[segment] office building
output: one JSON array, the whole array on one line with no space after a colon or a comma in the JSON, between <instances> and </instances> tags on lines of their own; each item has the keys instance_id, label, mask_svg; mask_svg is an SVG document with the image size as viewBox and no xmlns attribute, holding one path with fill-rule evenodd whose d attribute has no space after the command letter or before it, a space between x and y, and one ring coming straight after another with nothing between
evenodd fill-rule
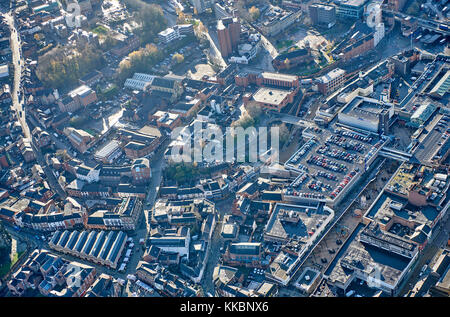
<instances>
[{"instance_id":1,"label":"office building","mask_svg":"<svg viewBox=\"0 0 450 317\"><path fill-rule=\"evenodd\" d=\"M330 28L335 25L336 19L336 10L335 6L325 5L324 5L316 3L309 6L309 16L313 25L322 26L327 27L325 28Z\"/></svg>"}]
</instances>

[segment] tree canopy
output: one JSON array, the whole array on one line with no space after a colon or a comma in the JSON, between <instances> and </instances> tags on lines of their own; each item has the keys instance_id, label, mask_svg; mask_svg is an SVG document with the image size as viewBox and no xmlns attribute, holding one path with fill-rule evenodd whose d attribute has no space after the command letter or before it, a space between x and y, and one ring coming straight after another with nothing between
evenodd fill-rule
<instances>
[{"instance_id":1,"label":"tree canopy","mask_svg":"<svg viewBox=\"0 0 450 317\"><path fill-rule=\"evenodd\" d=\"M157 36L159 32L166 28L167 24L162 8L158 5L154 4L149 4L141 0L124 0L126 5L129 10L135 13L136 20L141 24L141 28L137 32L140 37L142 45L143 44L151 43Z\"/></svg>"},{"instance_id":2,"label":"tree canopy","mask_svg":"<svg viewBox=\"0 0 450 317\"><path fill-rule=\"evenodd\" d=\"M48 52L39 58L39 61L37 69L37 75L39 79L46 87L59 89L63 88L72 87L78 83L78 79L90 72L104 66L106 61L100 50L88 45L79 50L74 50L72 55L67 55L63 48L58 47Z\"/></svg>"},{"instance_id":3,"label":"tree canopy","mask_svg":"<svg viewBox=\"0 0 450 317\"><path fill-rule=\"evenodd\" d=\"M259 8L258 8L254 6L252 6L249 10L250 18L251 16L252 21L256 21L260 16L260 12Z\"/></svg>"},{"instance_id":4,"label":"tree canopy","mask_svg":"<svg viewBox=\"0 0 450 317\"><path fill-rule=\"evenodd\" d=\"M159 51L155 45L151 44L147 44L146 46L136 51L131 52L126 59L122 60L119 66L117 77L119 84L122 85L126 78L132 77L135 72L150 72L153 66L164 58L163 53Z\"/></svg>"}]
</instances>

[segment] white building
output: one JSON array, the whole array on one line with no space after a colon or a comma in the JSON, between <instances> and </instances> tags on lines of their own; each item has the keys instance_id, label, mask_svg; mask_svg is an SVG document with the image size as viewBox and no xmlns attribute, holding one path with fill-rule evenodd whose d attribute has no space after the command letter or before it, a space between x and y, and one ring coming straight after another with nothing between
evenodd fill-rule
<instances>
[{"instance_id":1,"label":"white building","mask_svg":"<svg viewBox=\"0 0 450 317\"><path fill-rule=\"evenodd\" d=\"M158 37L161 44L167 44L173 41L181 38L190 34L194 34L193 24L179 24L181 25L176 25L172 27L170 27L158 33Z\"/></svg>"},{"instance_id":2,"label":"white building","mask_svg":"<svg viewBox=\"0 0 450 317\"><path fill-rule=\"evenodd\" d=\"M112 140L103 147L96 152L94 156L95 159L100 161L104 163L108 163L110 164L122 154L122 151L120 147L120 143L116 140Z\"/></svg>"},{"instance_id":3,"label":"white building","mask_svg":"<svg viewBox=\"0 0 450 317\"><path fill-rule=\"evenodd\" d=\"M76 177L80 180L88 182L88 183L97 182L99 181L99 176L100 168L92 168L85 166L79 166L76 170Z\"/></svg>"}]
</instances>

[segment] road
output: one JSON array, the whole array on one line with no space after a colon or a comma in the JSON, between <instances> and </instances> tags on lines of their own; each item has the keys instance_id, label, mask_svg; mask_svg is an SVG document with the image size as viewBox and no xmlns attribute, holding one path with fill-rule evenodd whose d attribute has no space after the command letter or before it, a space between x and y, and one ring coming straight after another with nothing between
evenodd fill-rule
<instances>
[{"instance_id":1,"label":"road","mask_svg":"<svg viewBox=\"0 0 450 317\"><path fill-rule=\"evenodd\" d=\"M24 95L21 87L23 59L21 57L21 48L20 39L16 29L14 17L8 12L2 12L2 14L11 31L10 39L10 43L12 54L12 60L14 67L14 82L12 92L12 108L16 113L19 123L21 124L23 133L25 137L33 141L26 118L26 114L24 104ZM43 156L39 148L36 147L33 142L31 142L34 153L38 162L42 167L47 177L47 179L51 187L61 198L67 197L64 191L57 181L53 172L47 165ZM19 90L21 96L19 98Z\"/></svg>"},{"instance_id":2,"label":"road","mask_svg":"<svg viewBox=\"0 0 450 317\"><path fill-rule=\"evenodd\" d=\"M223 217L227 214L231 213L230 207L234 200L234 195L224 200L216 203L216 208L218 212L219 216L217 223L212 236L210 249L209 253L209 257L207 263L201 283L203 291L207 293L215 294L214 288L215 290L214 282L212 278L213 273L214 269L218 263L222 254L220 250L224 245L224 240L221 235L222 226L223 222Z\"/></svg>"},{"instance_id":3,"label":"road","mask_svg":"<svg viewBox=\"0 0 450 317\"><path fill-rule=\"evenodd\" d=\"M21 98L19 98L19 91L21 90L22 66L24 62L21 58L21 48L19 36L16 29L15 24L14 18L11 13L7 12L1 12L4 19L9 27L11 32L10 39L10 43L12 54L12 60L14 67L14 82L12 92L12 108L16 111L17 117L22 127L25 137L28 138L31 136L30 131L26 122L25 110L23 106L24 100L23 91L21 91Z\"/></svg>"},{"instance_id":4,"label":"road","mask_svg":"<svg viewBox=\"0 0 450 317\"><path fill-rule=\"evenodd\" d=\"M272 44L263 34L259 33L261 37L261 42L263 45L263 46L267 51L270 55L272 59L275 59L279 54L277 50Z\"/></svg>"},{"instance_id":5,"label":"road","mask_svg":"<svg viewBox=\"0 0 450 317\"><path fill-rule=\"evenodd\" d=\"M436 7L436 5L432 3L432 1L431 0L427 0L426 4L425 5L432 9L437 16L440 21L445 21L445 19L440 9Z\"/></svg>"},{"instance_id":6,"label":"road","mask_svg":"<svg viewBox=\"0 0 450 317\"><path fill-rule=\"evenodd\" d=\"M206 36L210 43L210 50L212 54L210 55L214 55L213 58L215 60L219 63L220 66L224 68L227 67L227 64L223 58L220 52L215 43L216 43L213 39L208 31L203 33L206 35L204 36ZM218 44L218 40L216 37L217 42ZM215 36L215 34L212 35Z\"/></svg>"},{"instance_id":7,"label":"road","mask_svg":"<svg viewBox=\"0 0 450 317\"><path fill-rule=\"evenodd\" d=\"M307 127L316 127L314 123L312 122L306 121L299 117L287 114L281 113L276 113L274 112L272 113L274 117L275 118L285 123L291 124L306 128Z\"/></svg>"}]
</instances>

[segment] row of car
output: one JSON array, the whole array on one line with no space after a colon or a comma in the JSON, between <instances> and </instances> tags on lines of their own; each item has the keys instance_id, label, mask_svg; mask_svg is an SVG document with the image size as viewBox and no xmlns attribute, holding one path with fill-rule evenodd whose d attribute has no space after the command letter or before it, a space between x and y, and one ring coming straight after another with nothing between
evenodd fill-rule
<instances>
[{"instance_id":1,"label":"row of car","mask_svg":"<svg viewBox=\"0 0 450 317\"><path fill-rule=\"evenodd\" d=\"M337 179L336 175L334 175L334 174L322 171L316 171L318 172L314 175L317 177L321 177L325 178L329 180L336 181Z\"/></svg>"},{"instance_id":2,"label":"row of car","mask_svg":"<svg viewBox=\"0 0 450 317\"><path fill-rule=\"evenodd\" d=\"M286 196L287 195L297 196L302 198L317 199L325 199L325 196L322 194L314 193L310 193L300 192L291 188L287 188L285 192Z\"/></svg>"},{"instance_id":3,"label":"row of car","mask_svg":"<svg viewBox=\"0 0 450 317\"><path fill-rule=\"evenodd\" d=\"M308 184L308 188L317 191L322 191L326 190L327 191L331 191L332 189L331 185L324 183L320 181L313 180Z\"/></svg>"},{"instance_id":4,"label":"row of car","mask_svg":"<svg viewBox=\"0 0 450 317\"><path fill-rule=\"evenodd\" d=\"M295 188L301 185L307 180L308 176L308 174L306 173L302 173L292 182L291 186Z\"/></svg>"},{"instance_id":5,"label":"row of car","mask_svg":"<svg viewBox=\"0 0 450 317\"><path fill-rule=\"evenodd\" d=\"M307 161L307 163L322 167L325 169L334 171L335 172L344 172L348 169L346 165L329 159L322 155L317 155L315 156L311 156Z\"/></svg>"},{"instance_id":6,"label":"row of car","mask_svg":"<svg viewBox=\"0 0 450 317\"><path fill-rule=\"evenodd\" d=\"M337 159L352 163L358 159L358 155L349 153L348 152L335 149L331 149L329 146L325 145L320 147L317 151L317 153L326 155L327 156Z\"/></svg>"},{"instance_id":7,"label":"row of car","mask_svg":"<svg viewBox=\"0 0 450 317\"><path fill-rule=\"evenodd\" d=\"M326 145L332 144L337 145L341 147L346 150L351 150L362 153L365 149L365 147L363 144L353 141L349 140L344 137L337 136L331 135L333 136L328 137L326 141L325 142Z\"/></svg>"},{"instance_id":8,"label":"row of car","mask_svg":"<svg viewBox=\"0 0 450 317\"><path fill-rule=\"evenodd\" d=\"M315 140L313 139L311 139L306 142L294 156L290 159L291 163L296 164L311 148L317 144Z\"/></svg>"},{"instance_id":9,"label":"row of car","mask_svg":"<svg viewBox=\"0 0 450 317\"><path fill-rule=\"evenodd\" d=\"M344 136L351 138L368 143L372 142L373 138L369 136L364 136L360 134L354 132L341 129L337 129L339 130L335 131L337 135Z\"/></svg>"},{"instance_id":10,"label":"row of car","mask_svg":"<svg viewBox=\"0 0 450 317\"><path fill-rule=\"evenodd\" d=\"M330 195L333 198L335 198L348 184L357 173L357 170L353 170L349 173L348 173L340 183L333 191Z\"/></svg>"}]
</instances>

